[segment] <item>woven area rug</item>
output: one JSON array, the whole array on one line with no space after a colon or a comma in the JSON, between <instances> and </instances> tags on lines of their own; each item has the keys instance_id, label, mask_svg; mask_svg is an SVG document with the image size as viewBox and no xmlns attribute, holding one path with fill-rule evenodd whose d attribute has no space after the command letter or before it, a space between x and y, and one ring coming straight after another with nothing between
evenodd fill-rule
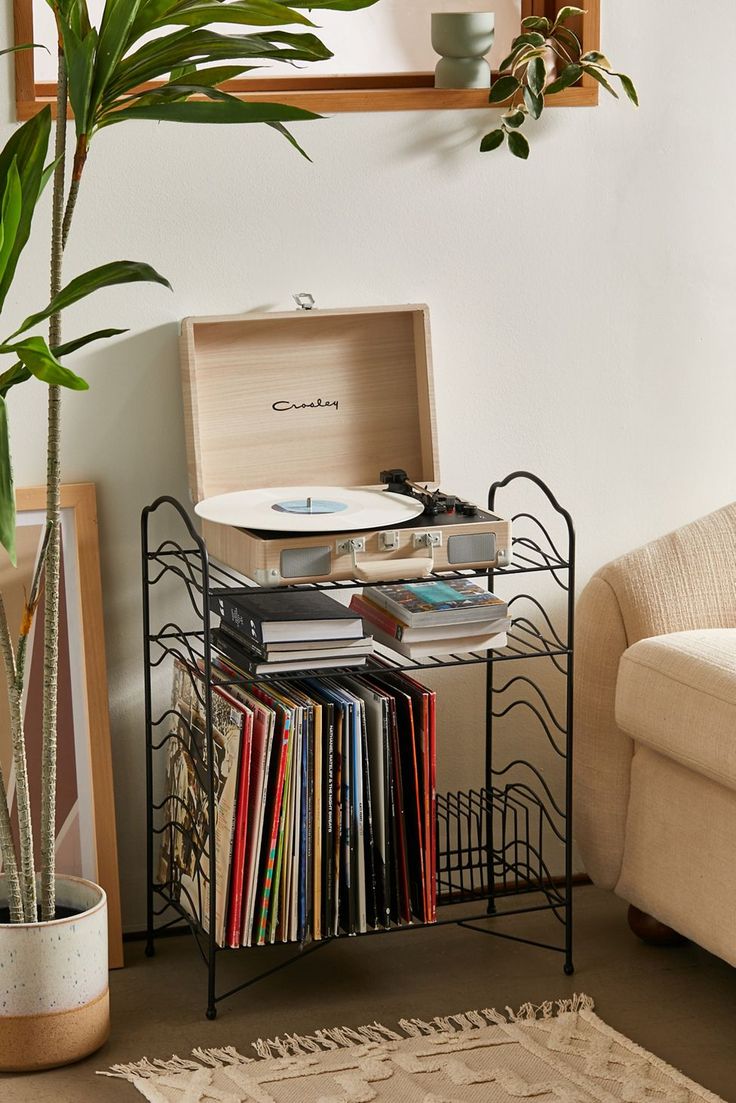
<instances>
[{"instance_id":1,"label":"woven area rug","mask_svg":"<svg viewBox=\"0 0 736 1103\"><path fill-rule=\"evenodd\" d=\"M517 1012L477 1011L431 1020L401 1020L399 1033L377 1023L356 1030L344 1028L320 1030L309 1036L293 1035L253 1043L256 1057L242 1056L235 1048L195 1050L191 1059L154 1060L116 1067L102 1075L125 1078L151 1103L423 1103L504 1103L528 1099L536 1103L724 1103L719 1099L609 1027L594 1014L591 998L581 995L568 1000L523 1007Z\"/></svg>"}]
</instances>

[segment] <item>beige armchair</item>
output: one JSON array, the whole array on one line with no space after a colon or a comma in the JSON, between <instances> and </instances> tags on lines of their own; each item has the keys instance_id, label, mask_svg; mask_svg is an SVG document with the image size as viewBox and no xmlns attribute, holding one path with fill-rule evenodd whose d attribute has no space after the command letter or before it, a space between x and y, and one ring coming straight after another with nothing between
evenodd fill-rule
<instances>
[{"instance_id":1,"label":"beige armchair","mask_svg":"<svg viewBox=\"0 0 736 1103\"><path fill-rule=\"evenodd\" d=\"M598 886L611 890L655 919L736 965L736 507L735 503L608 564L591 579L578 602L576 653L575 833L588 874Z\"/></svg>"}]
</instances>

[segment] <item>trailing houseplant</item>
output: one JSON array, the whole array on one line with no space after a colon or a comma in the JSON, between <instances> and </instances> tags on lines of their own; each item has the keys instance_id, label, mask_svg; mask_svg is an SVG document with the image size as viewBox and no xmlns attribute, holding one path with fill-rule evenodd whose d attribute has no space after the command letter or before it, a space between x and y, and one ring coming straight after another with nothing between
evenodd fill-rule
<instances>
[{"instance_id":1,"label":"trailing houseplant","mask_svg":"<svg viewBox=\"0 0 736 1103\"><path fill-rule=\"evenodd\" d=\"M508 55L501 64L499 74L492 86L489 98L490 105L504 106L500 126L487 133L480 144L481 152L493 151L507 143L511 154L526 160L531 149L522 129L529 118L539 119L544 109L546 97L555 95L573 86L585 75L592 77L614 98L620 98L611 81L617 79L628 99L637 107L639 102L636 88L630 77L614 70L607 57L599 51L584 51L580 40L569 24L574 18L586 14L583 8L564 6L553 21L544 16L530 16L522 20L521 34L514 38Z\"/></svg>"},{"instance_id":2,"label":"trailing houseplant","mask_svg":"<svg viewBox=\"0 0 736 1103\"><path fill-rule=\"evenodd\" d=\"M84 389L88 384L61 362L90 341L112 336L122 330L103 330L63 343L61 321L63 310L98 288L139 279L167 283L150 266L117 261L63 284L63 260L88 160L98 132L131 119L196 123L267 124L304 153L286 124L320 118L312 112L276 103L242 101L221 85L267 62L309 63L329 58L332 54L313 32L313 24L303 9L355 10L371 6L377 0L297 0L288 6L275 0L106 0L98 25L91 21L85 0L47 0L57 22L59 61L53 162L44 164L52 124L48 108L16 132L0 156L0 197L3 235L0 244L0 306L9 290L21 250L27 241L34 209L48 180L53 177L50 302L23 322L0 348L15 360L0 377L0 542L15 560L15 508L6 401L8 391L34 377L48 385L46 532L41 553L15 645L0 594L0 641L11 713L20 846L16 853L4 780L0 775L0 845L11 921L24 925L53 922L56 915L55 823L57 694L60 569L60 437L61 388ZM28 639L43 590L44 663L42 742L40 908L38 903L24 733L23 680ZM70 106L74 117L73 159L69 156L67 114ZM219 26L259 29L245 33L223 33L212 28ZM48 341L33 331L48 321Z\"/></svg>"}]
</instances>

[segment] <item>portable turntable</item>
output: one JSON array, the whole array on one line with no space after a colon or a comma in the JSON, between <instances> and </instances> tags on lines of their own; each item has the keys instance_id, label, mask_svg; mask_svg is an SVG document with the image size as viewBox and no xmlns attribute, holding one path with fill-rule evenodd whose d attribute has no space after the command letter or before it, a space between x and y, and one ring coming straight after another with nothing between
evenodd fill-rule
<instances>
[{"instance_id":1,"label":"portable turntable","mask_svg":"<svg viewBox=\"0 0 736 1103\"><path fill-rule=\"evenodd\" d=\"M412 306L319 310L185 319L182 325L182 376L190 488L210 554L263 586L355 579L370 582L425 575L434 570L508 566L511 543L510 523L440 489L427 306Z\"/></svg>"}]
</instances>

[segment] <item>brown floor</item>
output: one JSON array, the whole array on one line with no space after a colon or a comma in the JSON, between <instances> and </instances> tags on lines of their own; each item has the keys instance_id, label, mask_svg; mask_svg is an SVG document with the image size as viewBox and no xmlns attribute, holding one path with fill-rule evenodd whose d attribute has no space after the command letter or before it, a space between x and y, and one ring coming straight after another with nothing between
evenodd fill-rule
<instances>
[{"instance_id":1,"label":"brown floor","mask_svg":"<svg viewBox=\"0 0 736 1103\"><path fill-rule=\"evenodd\" d=\"M128 1083L94 1076L95 1070L144 1057L187 1056L191 1048L233 1045L246 1055L255 1037L342 1025L357 1026L377 1020L391 1026L401 1017L429 1018L482 1007L518 1005L585 991L595 999L597 1013L611 1025L731 1103L736 1101L736 970L698 948L656 949L642 945L628 932L624 903L588 886L576 891L576 976L565 978L558 955L454 927L341 941L311 955L220 1005L216 1022L204 1020L205 973L195 948L189 937L161 941L156 959L146 960L141 942L127 945L127 968L112 975L113 1023L111 1042L93 1058L68 1069L27 1076L0 1076L1 1103L132 1103L141 1098ZM226 955L223 983L234 984L283 960L284 950L276 948ZM503 928L541 939L550 936L550 917L538 914L504 921Z\"/></svg>"}]
</instances>

